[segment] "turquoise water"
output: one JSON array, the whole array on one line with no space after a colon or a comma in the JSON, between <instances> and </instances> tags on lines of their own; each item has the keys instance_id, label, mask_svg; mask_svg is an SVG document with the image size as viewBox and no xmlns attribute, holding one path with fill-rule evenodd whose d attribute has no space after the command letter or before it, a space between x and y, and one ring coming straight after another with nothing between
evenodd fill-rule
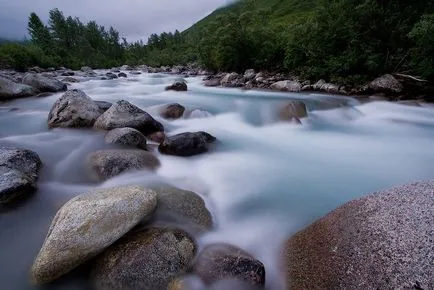
<instances>
[{"instance_id":1,"label":"turquoise water","mask_svg":"<svg viewBox=\"0 0 434 290\"><path fill-rule=\"evenodd\" d=\"M123 184L151 184L157 181L163 181L199 193L205 200L215 220L215 230L197 239L201 245L218 241L233 243L248 251L266 264L268 289L283 289L279 267L281 245L288 236L347 201L377 190L415 180L434 178L434 107L413 107L384 102L361 104L355 99L336 96L249 91L203 87L199 78L188 78L188 93L165 92L163 88L177 78L172 76L143 74L132 78L107 81L89 81L75 84L70 87L82 89L95 100L114 101L125 99L141 107L163 123L169 135L189 131L206 131L220 139L214 152L190 158L182 158L158 155L163 165L155 174L136 172L119 176L101 184L90 181L84 163L87 153L109 146L104 144L102 133L86 130L47 129L46 122L49 110L60 94L44 98L31 98L0 104L0 145L14 145L31 149L39 153L45 165L39 183L39 190L32 199L16 208L0 215L0 282L8 289L35 289L28 282L28 270L43 241L56 210L71 197L97 187L108 187ZM302 126L277 122L277 109L289 99L304 100L309 110L309 118L302 120ZM193 116L174 121L168 121L157 117L161 105L177 102L187 107L187 116L194 110ZM78 272L47 289L84 289L83 276Z\"/></svg>"}]
</instances>

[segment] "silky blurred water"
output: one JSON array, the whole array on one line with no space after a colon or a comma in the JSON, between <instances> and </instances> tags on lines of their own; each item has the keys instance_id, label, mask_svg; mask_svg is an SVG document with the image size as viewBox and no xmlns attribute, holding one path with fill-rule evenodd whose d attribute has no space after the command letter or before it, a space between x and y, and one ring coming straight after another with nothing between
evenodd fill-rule
<instances>
[{"instance_id":1,"label":"silky blurred water","mask_svg":"<svg viewBox=\"0 0 434 290\"><path fill-rule=\"evenodd\" d=\"M178 77L158 74L143 74L138 76L108 81L95 80L74 84L69 87L83 89L92 99L114 102L123 98L146 110L162 123L169 135L189 131L207 131L218 138L219 143L213 152L195 157L185 158L158 155L162 165L156 173L136 172L125 174L102 183L92 183L87 173L85 160L88 153L110 146L104 144L104 134L93 130L63 129L47 130L46 121L51 106L61 94L43 98L28 98L0 104L0 145L12 145L34 150L41 156L44 166L39 182L39 190L31 199L13 209L0 213L0 289L36 289L29 283L28 272L33 260L41 246L52 218L59 207L72 197L97 187L108 187L123 184L136 184L147 185L157 182L163 182L194 191L203 197L214 218L215 230L199 238L200 245L219 241L232 243L250 252L266 264L267 289L283 289L280 265L282 243L291 234L347 201L390 186L434 177L434 108L429 106L414 107L384 102L360 103L355 99L336 96L249 91L202 87L200 78L188 78L189 92L166 92L163 88ZM278 110L289 98L305 101L309 111L309 118L302 120L302 126L278 122ZM185 118L169 122L157 116L162 105L178 102L186 107ZM41 289L86 289L82 273L74 273L59 282Z\"/></svg>"}]
</instances>

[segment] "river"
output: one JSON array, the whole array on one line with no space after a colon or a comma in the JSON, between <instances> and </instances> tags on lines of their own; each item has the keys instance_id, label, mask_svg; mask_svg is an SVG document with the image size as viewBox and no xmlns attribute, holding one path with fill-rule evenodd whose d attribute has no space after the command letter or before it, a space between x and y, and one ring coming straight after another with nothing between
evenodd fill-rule
<instances>
[{"instance_id":1,"label":"river","mask_svg":"<svg viewBox=\"0 0 434 290\"><path fill-rule=\"evenodd\" d=\"M113 102L124 99L146 110L164 125L169 135L189 131L206 131L218 138L219 142L213 152L189 158L158 155L162 165L155 174L140 172L127 173L102 183L94 183L86 172L85 159L88 153L110 146L104 143L104 134L96 131L77 129L47 129L47 117L51 106L61 94L40 98L27 98L0 104L0 145L12 145L34 150L40 155L44 165L38 184L39 190L31 199L13 209L0 213L0 288L7 290L37 289L29 283L29 269L42 244L52 218L61 205L72 197L97 187L108 187L124 184L150 184L161 181L196 192L203 197L214 218L215 230L197 239L200 245L220 241L229 242L248 251L266 265L267 289L283 289L280 266L282 244L289 236L345 202L371 192L411 181L434 178L434 106L415 107L386 102L361 103L353 98L315 94L297 94L203 87L200 78L188 78L189 92L164 91L164 87L176 80L175 76L159 74L143 74L125 79L107 80L94 80L73 84L70 88L83 89L92 99ZM277 122L277 109L289 99L297 99L306 102L310 116L300 125ZM181 103L189 112L197 108L189 117L171 121L160 118L157 113L163 104ZM44 289L85 289L82 275L78 272Z\"/></svg>"}]
</instances>

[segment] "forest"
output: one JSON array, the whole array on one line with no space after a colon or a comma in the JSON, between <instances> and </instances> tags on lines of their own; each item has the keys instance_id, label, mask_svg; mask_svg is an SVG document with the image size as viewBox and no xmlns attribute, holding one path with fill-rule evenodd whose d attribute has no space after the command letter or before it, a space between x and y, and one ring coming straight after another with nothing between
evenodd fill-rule
<instances>
[{"instance_id":1,"label":"forest","mask_svg":"<svg viewBox=\"0 0 434 290\"><path fill-rule=\"evenodd\" d=\"M144 64L152 66L181 65L194 63L213 71L242 71L249 69L276 71L288 73L307 79L316 80L322 78L333 82L357 84L385 73L403 73L427 80L430 84L434 83L434 0L417 0L413 1L395 0L313 0L306 1L288 0L242 0L214 12L185 31L153 34L146 41L128 42L114 27L106 28L93 21L84 24L77 17L67 16L57 9L51 10L46 25L34 12L29 16L28 23L29 40L21 43L7 42L0 44L0 67L9 67L22 70L35 65L46 67L64 66L75 69L85 65L95 68L108 68L125 64L133 65Z\"/></svg>"}]
</instances>

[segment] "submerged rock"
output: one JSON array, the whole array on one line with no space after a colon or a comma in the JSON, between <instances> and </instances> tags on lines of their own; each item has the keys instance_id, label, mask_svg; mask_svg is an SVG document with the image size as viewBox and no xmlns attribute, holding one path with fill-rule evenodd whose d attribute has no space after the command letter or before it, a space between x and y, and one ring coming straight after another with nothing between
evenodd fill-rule
<instances>
[{"instance_id":1,"label":"submerged rock","mask_svg":"<svg viewBox=\"0 0 434 290\"><path fill-rule=\"evenodd\" d=\"M146 137L139 131L135 129L126 127L127 128L117 128L110 131L105 135L105 139L106 143L115 144L133 147L146 150L147 145L146 142Z\"/></svg>"},{"instance_id":2,"label":"submerged rock","mask_svg":"<svg viewBox=\"0 0 434 290\"><path fill-rule=\"evenodd\" d=\"M98 290L132 290L139 289L144 290L167 289L168 285L177 277L185 273L196 252L196 246L194 242L185 232L175 229L151 228L149 229L132 231L117 242L108 249L97 259L92 272L92 278L94 286Z\"/></svg>"},{"instance_id":3,"label":"submerged rock","mask_svg":"<svg viewBox=\"0 0 434 290\"><path fill-rule=\"evenodd\" d=\"M176 119L181 118L185 110L185 107L177 103L173 104L171 104L165 107L161 112L161 116L167 119Z\"/></svg>"},{"instance_id":4,"label":"submerged rock","mask_svg":"<svg viewBox=\"0 0 434 290\"><path fill-rule=\"evenodd\" d=\"M151 216L157 205L156 192L137 186L126 186L122 187L95 190L85 194L77 196L65 204L57 213L53 220L44 243L38 255L35 260L31 270L33 282L40 284L50 282L67 273L81 264L97 255L129 231L142 220Z\"/></svg>"},{"instance_id":5,"label":"submerged rock","mask_svg":"<svg viewBox=\"0 0 434 290\"><path fill-rule=\"evenodd\" d=\"M301 91L302 87L300 83L297 81L292 81L287 80L283 81L279 81L272 84L271 84L270 88L274 90L284 91L291 92L297 92Z\"/></svg>"},{"instance_id":6,"label":"submerged rock","mask_svg":"<svg viewBox=\"0 0 434 290\"><path fill-rule=\"evenodd\" d=\"M161 123L157 121L150 115L136 106L124 100L121 100L112 105L108 110L97 119L94 126L99 129L110 130L117 128L130 127L138 130L146 135L156 132L160 131L164 131L164 127Z\"/></svg>"},{"instance_id":7,"label":"submerged rock","mask_svg":"<svg viewBox=\"0 0 434 290\"><path fill-rule=\"evenodd\" d=\"M187 91L188 88L186 83L183 81L178 81L167 87L166 86L165 90L184 91Z\"/></svg>"},{"instance_id":8,"label":"submerged rock","mask_svg":"<svg viewBox=\"0 0 434 290\"><path fill-rule=\"evenodd\" d=\"M176 222L178 225L183 224L187 226L193 226L195 229L199 227L200 230L210 230L212 226L212 218L210 213L206 207L204 201L200 196L193 192L171 187L161 187L153 189L157 192L158 205L156 213L157 218L160 217L167 220Z\"/></svg>"},{"instance_id":9,"label":"submerged rock","mask_svg":"<svg viewBox=\"0 0 434 290\"><path fill-rule=\"evenodd\" d=\"M386 74L374 80L370 83L369 82L368 88L374 91L375 92L382 93L397 94L402 92L403 90L403 85L393 76L389 74Z\"/></svg>"},{"instance_id":10,"label":"submerged rock","mask_svg":"<svg viewBox=\"0 0 434 290\"><path fill-rule=\"evenodd\" d=\"M81 90L74 89L68 91L56 101L50 111L48 118L48 127L51 128L59 127L63 128L74 127L92 127L97 119L102 113L102 111L98 105L88 96Z\"/></svg>"},{"instance_id":11,"label":"submerged rock","mask_svg":"<svg viewBox=\"0 0 434 290\"><path fill-rule=\"evenodd\" d=\"M43 76L39 74L31 73L27 73L24 77L22 83L33 87L36 89L41 92L53 92L66 91L68 86L64 83L54 78Z\"/></svg>"},{"instance_id":12,"label":"submerged rock","mask_svg":"<svg viewBox=\"0 0 434 290\"><path fill-rule=\"evenodd\" d=\"M207 246L202 250L193 266L193 272L201 278L205 284L210 285L221 280L234 279L244 281L255 286L263 286L265 283L265 268L263 264L248 253L234 246L227 244L213 244Z\"/></svg>"},{"instance_id":13,"label":"submerged rock","mask_svg":"<svg viewBox=\"0 0 434 290\"><path fill-rule=\"evenodd\" d=\"M279 112L279 119L283 121L294 121L298 123L300 123L300 119L308 116L307 113L306 105L302 102L301 101L291 100L282 107Z\"/></svg>"},{"instance_id":14,"label":"submerged rock","mask_svg":"<svg viewBox=\"0 0 434 290\"><path fill-rule=\"evenodd\" d=\"M163 143L160 144L158 149L161 153L169 155L184 156L191 156L207 152L209 148L209 144L214 142L216 139L215 137L205 132L198 132L190 133L192 132L187 132L168 137L167 136Z\"/></svg>"},{"instance_id":15,"label":"submerged rock","mask_svg":"<svg viewBox=\"0 0 434 290\"><path fill-rule=\"evenodd\" d=\"M433 247L434 211L434 181L413 183L379 192L345 204L290 238L285 247L288 289L434 289L434 269L433 265L434 257Z\"/></svg>"},{"instance_id":16,"label":"submerged rock","mask_svg":"<svg viewBox=\"0 0 434 290\"><path fill-rule=\"evenodd\" d=\"M12 99L26 97L34 95L36 95L38 91L34 88L30 86L24 84L20 84L15 82L8 78L1 76L0 77L0 100L8 99Z\"/></svg>"},{"instance_id":17,"label":"submerged rock","mask_svg":"<svg viewBox=\"0 0 434 290\"><path fill-rule=\"evenodd\" d=\"M89 155L88 162L93 172L99 180L106 180L125 172L135 170L142 170L144 169L153 170L157 169L160 165L158 158L151 153L143 150L133 149L124 149L122 150L103 150L95 152Z\"/></svg>"}]
</instances>

